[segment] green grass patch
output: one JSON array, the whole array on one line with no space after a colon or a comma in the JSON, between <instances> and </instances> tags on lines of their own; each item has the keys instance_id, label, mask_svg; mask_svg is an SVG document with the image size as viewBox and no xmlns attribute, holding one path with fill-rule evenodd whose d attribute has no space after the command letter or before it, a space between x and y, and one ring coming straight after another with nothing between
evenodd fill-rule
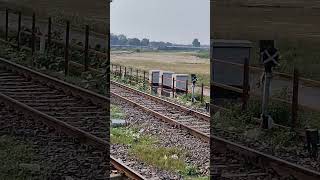
<instances>
[{"instance_id":1,"label":"green grass patch","mask_svg":"<svg viewBox=\"0 0 320 180\"><path fill-rule=\"evenodd\" d=\"M0 170L0 179L15 179L20 180L27 179L33 177L33 173L27 170L21 169L18 164L25 163L30 163L34 154L33 154L32 150L28 144L22 144L14 139L14 138L7 136L0 136L0 157L1 161Z\"/></svg>"},{"instance_id":2,"label":"green grass patch","mask_svg":"<svg viewBox=\"0 0 320 180\"><path fill-rule=\"evenodd\" d=\"M111 119L122 119L126 116L125 115L121 108L118 106L112 104L111 103L110 108Z\"/></svg>"},{"instance_id":3,"label":"green grass patch","mask_svg":"<svg viewBox=\"0 0 320 180\"><path fill-rule=\"evenodd\" d=\"M111 143L118 144L129 145L129 152L132 156L137 158L146 163L168 171L177 172L184 176L191 178L192 177L198 178L198 171L197 167L191 166L184 162L186 153L180 149L176 148L168 147L162 147L158 146L157 140L153 137L141 134L138 129L126 128L111 128Z\"/></svg>"},{"instance_id":4,"label":"green grass patch","mask_svg":"<svg viewBox=\"0 0 320 180\"><path fill-rule=\"evenodd\" d=\"M199 50L201 51L197 51L195 54L194 52L194 56L205 59L210 59L210 54L209 50Z\"/></svg>"}]
</instances>

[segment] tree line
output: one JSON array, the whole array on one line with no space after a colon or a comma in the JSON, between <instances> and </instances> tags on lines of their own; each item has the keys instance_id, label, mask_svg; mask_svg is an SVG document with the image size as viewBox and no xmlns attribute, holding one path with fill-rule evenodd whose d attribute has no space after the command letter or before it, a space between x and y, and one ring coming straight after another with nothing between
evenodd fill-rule
<instances>
[{"instance_id":1,"label":"tree line","mask_svg":"<svg viewBox=\"0 0 320 180\"><path fill-rule=\"evenodd\" d=\"M146 46L157 47L162 47L173 46L174 44L169 42L157 41L150 41L149 39L145 38L141 39L141 40L137 38L128 38L124 35L122 34L118 35L112 34L111 33L110 40L111 45L123 45L142 46ZM193 46L196 47L200 47L200 43L198 39L194 39L192 43Z\"/></svg>"}]
</instances>

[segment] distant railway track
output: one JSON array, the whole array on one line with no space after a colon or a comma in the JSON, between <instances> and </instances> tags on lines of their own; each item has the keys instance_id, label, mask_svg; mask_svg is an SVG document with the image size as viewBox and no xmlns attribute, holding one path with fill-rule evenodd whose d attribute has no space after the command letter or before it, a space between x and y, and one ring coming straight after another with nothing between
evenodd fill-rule
<instances>
[{"instance_id":1,"label":"distant railway track","mask_svg":"<svg viewBox=\"0 0 320 180\"><path fill-rule=\"evenodd\" d=\"M175 127L183 129L195 136L206 142L210 142L210 116L190 109L185 107L145 93L111 80L111 97L116 97L135 106L137 106L143 110L157 117L163 121ZM251 172L232 174L228 173L222 174L222 177L268 177L269 169L271 169L282 177L294 177L298 179L306 179L315 180L320 178L320 173L316 171L311 170L304 167L284 160L261 152L255 150L214 135L211 135L211 140L214 144L214 152L220 154L226 154L226 152L231 152L236 159L241 159L247 162L253 163L257 167L259 167L258 172L250 173ZM211 166L211 168L220 169L225 169L240 165L237 163L233 163L221 165L219 161L217 161L218 165ZM227 163L225 156L223 162ZM216 158L215 154L212 158ZM218 170L222 172L226 170Z\"/></svg>"},{"instance_id":2,"label":"distant railway track","mask_svg":"<svg viewBox=\"0 0 320 180\"><path fill-rule=\"evenodd\" d=\"M43 123L80 140L81 142L95 146L98 150L105 151L109 149L109 140L108 142L109 127L108 118L106 109L109 99L105 97L89 91L64 82L16 64L4 59L0 58L0 101L9 106L36 120L42 121ZM111 165L126 176L132 179L147 179L128 167L120 161L113 157L110 157Z\"/></svg>"}]
</instances>

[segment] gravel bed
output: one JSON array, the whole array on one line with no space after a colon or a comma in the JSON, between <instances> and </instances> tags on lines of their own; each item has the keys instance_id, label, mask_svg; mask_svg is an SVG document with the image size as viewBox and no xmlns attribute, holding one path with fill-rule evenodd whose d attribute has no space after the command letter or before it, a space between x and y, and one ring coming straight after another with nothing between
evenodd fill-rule
<instances>
[{"instance_id":1,"label":"gravel bed","mask_svg":"<svg viewBox=\"0 0 320 180\"><path fill-rule=\"evenodd\" d=\"M28 144L32 147L35 157L33 157L32 163L41 168L41 172L35 173L34 179L50 179L70 179L68 180L77 179L81 180L94 179L106 179L110 176L107 170L107 155L91 146L83 145L76 139L68 137L46 126L41 122L26 118L13 112L8 113L8 109L0 105L0 127L7 127L5 128L0 128L0 136L11 136L23 144Z\"/></svg>"},{"instance_id":2,"label":"gravel bed","mask_svg":"<svg viewBox=\"0 0 320 180\"><path fill-rule=\"evenodd\" d=\"M201 175L205 176L209 175L209 168L210 148L208 143L205 143L182 130L174 128L160 121L156 118L146 113L140 109L132 106L112 96L111 101L112 104L120 106L126 115L126 119L129 123L131 127L138 127L142 133L142 134L155 136L159 142L159 146L168 147L176 147L183 150L187 152L186 161L188 164L195 165L199 168ZM169 177L174 179L176 177ZM115 153L114 151L110 153Z\"/></svg>"},{"instance_id":3,"label":"gravel bed","mask_svg":"<svg viewBox=\"0 0 320 180\"><path fill-rule=\"evenodd\" d=\"M305 148L304 150L304 146L303 142L293 142L287 147L279 147L275 150L271 149L272 144L271 143L273 142L263 142L245 137L243 134L226 132L226 131L219 129L215 129L215 135L219 136L220 137L224 137L224 138L251 148L267 154L273 155L274 156L305 167L308 168L318 171L320 171L320 157L317 159L313 159L309 157L309 153Z\"/></svg>"}]
</instances>

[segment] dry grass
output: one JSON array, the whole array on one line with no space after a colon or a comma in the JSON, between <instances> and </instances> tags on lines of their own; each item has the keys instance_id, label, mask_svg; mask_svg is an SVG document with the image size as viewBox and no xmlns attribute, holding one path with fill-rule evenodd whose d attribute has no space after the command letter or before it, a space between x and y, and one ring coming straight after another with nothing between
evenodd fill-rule
<instances>
[{"instance_id":1,"label":"dry grass","mask_svg":"<svg viewBox=\"0 0 320 180\"><path fill-rule=\"evenodd\" d=\"M209 85L210 71L210 63L209 59L205 59L199 58L195 56L191 53L171 52L143 52L145 53L121 54L111 54L111 62L114 63L123 65L128 67L132 67L147 71L153 69L158 69L168 71L172 71L176 73L184 73L189 74L193 73L199 75L199 81Z\"/></svg>"}]
</instances>

